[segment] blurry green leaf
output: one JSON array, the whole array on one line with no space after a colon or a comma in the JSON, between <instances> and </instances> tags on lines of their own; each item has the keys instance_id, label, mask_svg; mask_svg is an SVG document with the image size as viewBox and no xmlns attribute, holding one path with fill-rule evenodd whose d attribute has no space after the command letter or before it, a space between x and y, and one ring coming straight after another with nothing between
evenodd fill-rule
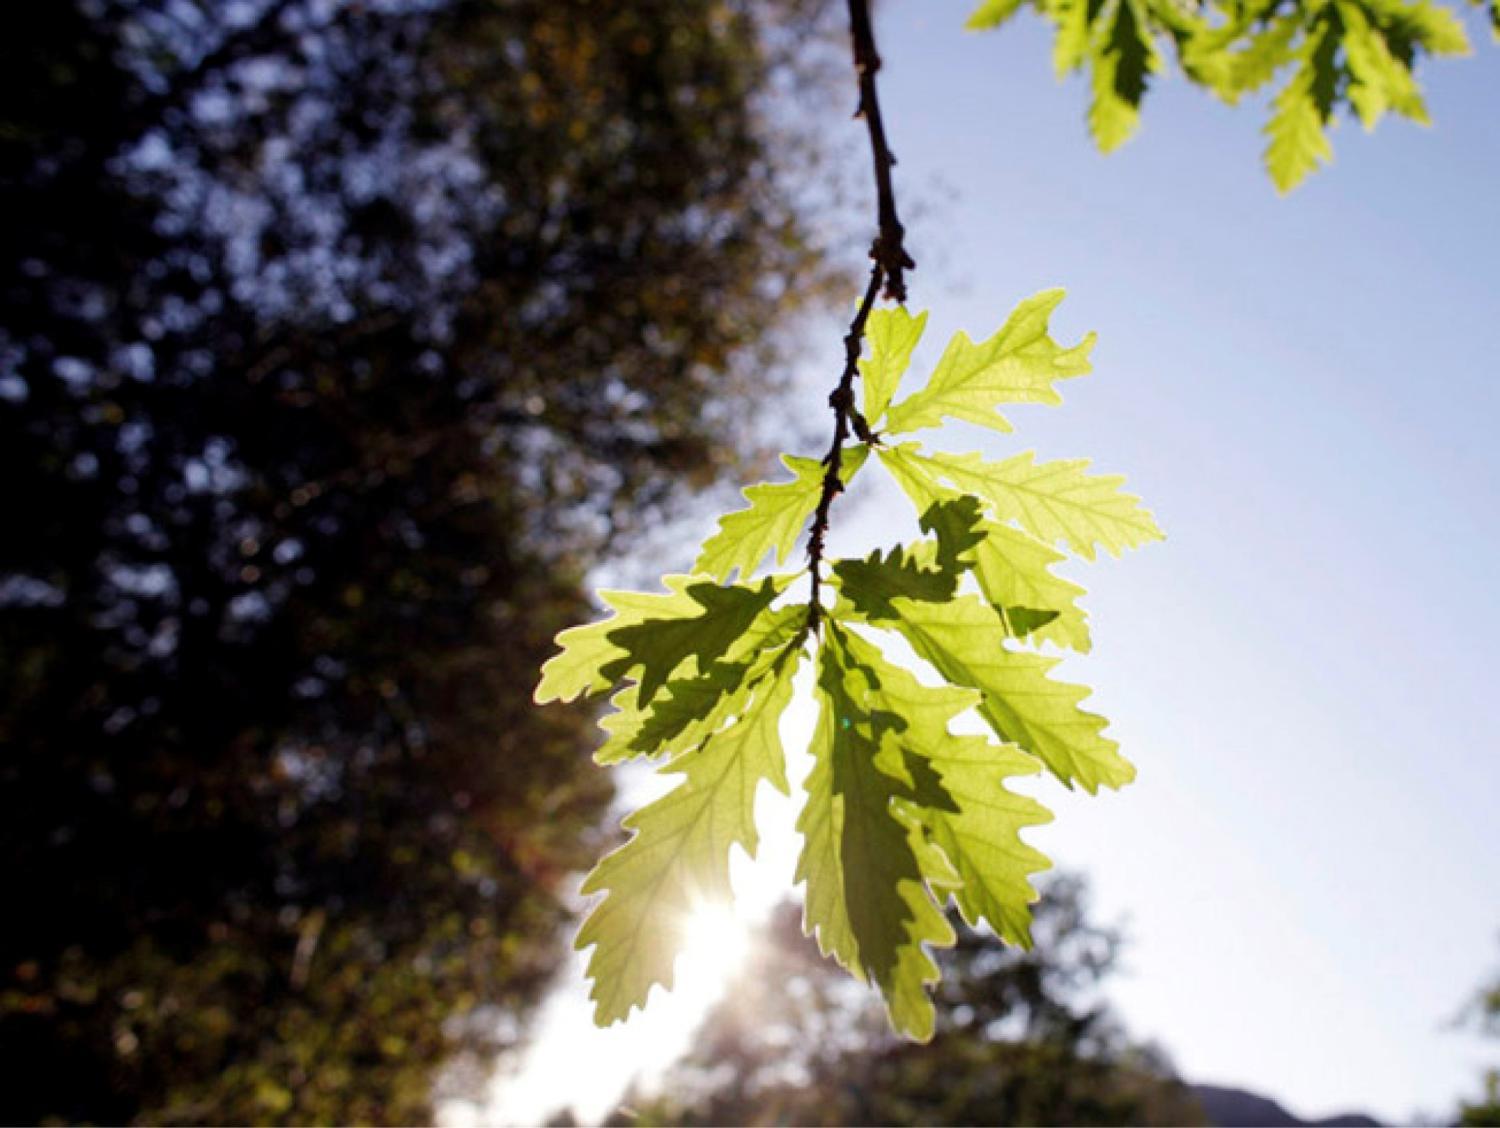
<instances>
[{"instance_id":1,"label":"blurry green leaf","mask_svg":"<svg viewBox=\"0 0 1500 1128\"><path fill-rule=\"evenodd\" d=\"M1134 134L1139 124L1139 107L1146 91L1148 75L1160 69L1160 59L1143 13L1144 0L1113 0L1114 7L1106 35L1094 56L1091 83L1092 99L1088 115L1088 126L1092 137L1102 151L1109 152L1120 146Z\"/></svg>"},{"instance_id":2,"label":"blurry green leaf","mask_svg":"<svg viewBox=\"0 0 1500 1128\"><path fill-rule=\"evenodd\" d=\"M1343 43L1350 79L1347 95L1366 130L1372 129L1386 112L1395 112L1424 124L1429 124L1426 108L1409 67L1393 54L1385 37L1369 20L1360 6L1350 0L1338 0L1336 6L1344 33Z\"/></svg>"},{"instance_id":3,"label":"blurry green leaf","mask_svg":"<svg viewBox=\"0 0 1500 1128\"><path fill-rule=\"evenodd\" d=\"M1090 71L1089 132L1105 152L1117 147L1135 133L1150 76L1164 69L1159 40L1173 45L1186 78L1231 103L1287 74L1267 122L1266 167L1278 189L1288 191L1333 155L1327 132L1341 106L1350 109L1370 129L1388 111L1425 123L1428 117L1414 70L1424 56L1463 55L1470 49L1462 22L1450 7L1426 0L1209 0L1191 5L1175 0L1031 0L1054 27L1053 64L1059 76L1087 67ZM1022 5L987 2L970 17L970 28L994 28L1007 21ZM1469 0L1476 6L1488 6L1495 38L1500 41L1500 0Z\"/></svg>"},{"instance_id":4,"label":"blurry green leaf","mask_svg":"<svg viewBox=\"0 0 1500 1128\"><path fill-rule=\"evenodd\" d=\"M964 26L971 30L993 29L1012 17L1027 0L983 0L979 7L970 15Z\"/></svg>"},{"instance_id":5,"label":"blurry green leaf","mask_svg":"<svg viewBox=\"0 0 1500 1128\"><path fill-rule=\"evenodd\" d=\"M1104 4L1104 0L1055 0L1047 6L1057 28L1053 54L1053 69L1059 78L1082 67L1088 59L1094 23Z\"/></svg>"},{"instance_id":6,"label":"blurry green leaf","mask_svg":"<svg viewBox=\"0 0 1500 1128\"><path fill-rule=\"evenodd\" d=\"M1337 78L1335 63L1337 40L1328 19L1323 19L1300 51L1301 62L1293 76L1273 101L1273 113L1265 129L1268 142L1265 154L1266 167L1279 190L1287 192L1323 163L1332 160L1332 150L1325 130L1331 117Z\"/></svg>"}]
</instances>

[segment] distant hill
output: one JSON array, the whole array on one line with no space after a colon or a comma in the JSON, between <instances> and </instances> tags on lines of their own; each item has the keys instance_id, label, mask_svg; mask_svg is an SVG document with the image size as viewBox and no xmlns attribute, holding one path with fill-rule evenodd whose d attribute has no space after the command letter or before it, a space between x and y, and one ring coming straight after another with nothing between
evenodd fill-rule
<instances>
[{"instance_id":1,"label":"distant hill","mask_svg":"<svg viewBox=\"0 0 1500 1128\"><path fill-rule=\"evenodd\" d=\"M1301 1126L1315 1126L1319 1128L1382 1128L1382 1122L1364 1113L1345 1113L1323 1119L1305 1120L1297 1117L1274 1100L1242 1089L1210 1085L1194 1084L1189 1088L1207 1115L1208 1123L1223 1128L1297 1128Z\"/></svg>"}]
</instances>

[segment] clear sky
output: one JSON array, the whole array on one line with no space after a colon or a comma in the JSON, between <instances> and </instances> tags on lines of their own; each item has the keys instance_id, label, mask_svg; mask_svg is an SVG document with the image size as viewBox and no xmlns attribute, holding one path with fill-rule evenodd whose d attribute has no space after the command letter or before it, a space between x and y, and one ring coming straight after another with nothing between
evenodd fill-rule
<instances>
[{"instance_id":1,"label":"clear sky","mask_svg":"<svg viewBox=\"0 0 1500 1128\"><path fill-rule=\"evenodd\" d=\"M1500 361L1500 51L1478 34L1476 56L1424 68L1434 128L1389 121L1370 136L1346 123L1335 132L1336 163L1281 199L1259 168L1261 105L1231 109L1171 78L1152 92L1138 139L1106 158L1085 139L1083 85L1053 80L1048 36L1033 17L995 35L962 33L963 3L893 0L881 5L882 95L916 259L911 307L933 310L914 376L957 328L987 336L1019 298L1054 284L1070 290L1054 324L1065 341L1097 329L1094 376L1063 385L1067 406L1016 411L1017 436L958 431L945 445L997 455L1034 445L1044 457L1092 456L1100 470L1124 473L1153 508L1170 539L1125 559L1075 567L1069 574L1089 587L1097 653L1059 672L1098 687L1092 702L1141 771L1135 786L1097 800L1037 787L1059 819L1030 838L1060 863L1091 874L1100 918L1127 920L1129 967L1110 992L1135 1033L1160 1039L1189 1079L1253 1086L1308 1116L1356 1106L1396 1120L1421 1109L1443 1116L1476 1085L1484 1047L1444 1027L1500 954L1500 692L1489 653L1500 630ZM555 1001L544 1040L561 1071L585 1056L622 1077L668 1048L636 1023L591 1043L578 990ZM907 504L889 491L866 490L836 520L835 551L884 542ZM815 401L837 370L840 331L832 325L808 361ZM557 1095L558 1075L542 1061L532 1084ZM517 1117L541 1114L519 1095L501 1104ZM807 717L792 716L783 731L795 743Z\"/></svg>"},{"instance_id":2,"label":"clear sky","mask_svg":"<svg viewBox=\"0 0 1500 1128\"><path fill-rule=\"evenodd\" d=\"M1058 860L1090 871L1103 915L1128 914L1131 970L1113 992L1137 1032L1160 1037L1188 1076L1263 1087L1308 1113L1357 1104L1397 1118L1420 1106L1442 1113L1477 1080L1479 1048L1442 1028L1500 952L1500 690L1491 653L1500 623L1500 51L1478 35L1476 56L1424 68L1434 128L1390 121L1371 135L1346 124L1334 132L1335 164L1281 199L1258 168L1262 107L1227 108L1174 79L1152 91L1138 138L1108 158L1091 149L1082 127L1085 90L1051 78L1048 35L1036 18L983 36L957 31L962 4L892 0L881 10L882 96L903 191L934 200L911 225L913 307L931 307L928 359L954 329L987 334L1018 297L1064 284L1063 340L1096 328L1095 374L1063 386L1067 406L1017 412L1012 440L965 434L954 445L1000 453L1034 444L1045 457L1091 455L1100 469L1125 473L1168 531L1167 543L1071 573L1091 588L1097 655L1071 666L1142 771L1138 783L1115 796L1054 803L1060 818L1032 838ZM861 512L872 536L885 503L876 498Z\"/></svg>"}]
</instances>

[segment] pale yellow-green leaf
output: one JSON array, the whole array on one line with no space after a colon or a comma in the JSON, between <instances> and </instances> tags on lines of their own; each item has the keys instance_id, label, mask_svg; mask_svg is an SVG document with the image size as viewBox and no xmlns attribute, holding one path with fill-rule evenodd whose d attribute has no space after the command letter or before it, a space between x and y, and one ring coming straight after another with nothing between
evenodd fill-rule
<instances>
[{"instance_id":1,"label":"pale yellow-green leaf","mask_svg":"<svg viewBox=\"0 0 1500 1128\"><path fill-rule=\"evenodd\" d=\"M971 925L983 919L1006 941L1029 946L1030 905L1037 897L1029 876L1048 867L1048 858L1020 838L1021 830L1051 821L1051 814L1035 800L1008 791L1002 784L1006 778L1035 774L1040 766L1037 760L1011 745L998 745L984 737L952 734L949 727L955 717L980 702L980 693L971 689L925 686L907 671L886 661L876 647L851 632L847 637L850 656L873 675L870 701L877 711L901 718L902 726L888 729L885 741L898 747L906 759L909 785L895 800L896 807L921 823L950 862L960 882L952 893Z\"/></svg>"},{"instance_id":2,"label":"pale yellow-green leaf","mask_svg":"<svg viewBox=\"0 0 1500 1128\"><path fill-rule=\"evenodd\" d=\"M1064 460L1038 463L1030 451L991 464L977 454L922 453L916 444L905 444L890 451L882 451L882 458L914 500L922 492L921 478L936 486L944 482L958 490L980 498L1000 520L1013 520L1047 544L1062 542L1087 559L1094 559L1097 544L1116 556L1124 551L1164 536L1137 496L1122 491L1123 476L1087 474L1088 459Z\"/></svg>"},{"instance_id":3,"label":"pale yellow-green leaf","mask_svg":"<svg viewBox=\"0 0 1500 1128\"><path fill-rule=\"evenodd\" d=\"M637 686L627 686L611 699L615 709L598 722L609 737L594 755L597 762L608 765L641 756L653 758L674 755L695 746L739 712L755 684L783 660L782 651L797 640L807 616L806 604L764 610L726 651L722 659L711 664L706 672L670 679L646 707L640 706Z\"/></svg>"},{"instance_id":4,"label":"pale yellow-green leaf","mask_svg":"<svg viewBox=\"0 0 1500 1128\"><path fill-rule=\"evenodd\" d=\"M702 606L685 591L692 577L668 576L663 581L668 590L668 595L610 590L599 591L599 597L614 613L610 618L561 631L555 640L561 651L544 664L541 679L534 693L534 700L539 704L557 700L570 701L583 694L601 693L611 688L618 680L602 672L612 663L624 657L627 652L609 637L614 631L652 619L693 617L702 613Z\"/></svg>"},{"instance_id":5,"label":"pale yellow-green leaf","mask_svg":"<svg viewBox=\"0 0 1500 1128\"><path fill-rule=\"evenodd\" d=\"M1100 5L1098 0L1056 0L1047 7L1057 28L1052 59L1054 71L1059 78L1081 67L1088 57L1093 17Z\"/></svg>"},{"instance_id":6,"label":"pale yellow-green leaf","mask_svg":"<svg viewBox=\"0 0 1500 1128\"><path fill-rule=\"evenodd\" d=\"M926 310L913 317L902 307L876 309L869 314L865 335L870 347L870 355L859 360L863 395L863 410L866 421L872 429L879 429L879 422L910 363L911 356L924 331L928 316Z\"/></svg>"},{"instance_id":7,"label":"pale yellow-green leaf","mask_svg":"<svg viewBox=\"0 0 1500 1128\"><path fill-rule=\"evenodd\" d=\"M785 563L818 504L825 469L819 460L783 454L783 462L796 476L791 482L753 485L742 492L750 507L720 517L718 532L705 543L693 571L725 582L737 568L742 579L750 576L768 552L774 552L777 567ZM864 464L869 448L856 444L844 449L841 465L841 478L846 485Z\"/></svg>"},{"instance_id":8,"label":"pale yellow-green leaf","mask_svg":"<svg viewBox=\"0 0 1500 1128\"><path fill-rule=\"evenodd\" d=\"M1092 794L1100 785L1117 788L1134 779L1135 768L1119 755L1117 743L1101 735L1108 721L1078 707L1090 690L1049 679L1046 674L1060 660L1033 653L1010 650L1004 644L1004 629L995 610L975 596L961 596L947 603L925 603L899 597L890 601L898 613L897 626L916 652L950 682L979 690L983 698L979 711L1001 738L1037 755L1064 784L1078 783Z\"/></svg>"},{"instance_id":9,"label":"pale yellow-green leaf","mask_svg":"<svg viewBox=\"0 0 1500 1128\"><path fill-rule=\"evenodd\" d=\"M983 30L998 27L1016 13L1026 0L984 0L967 19L964 26L969 30Z\"/></svg>"},{"instance_id":10,"label":"pale yellow-green leaf","mask_svg":"<svg viewBox=\"0 0 1500 1128\"><path fill-rule=\"evenodd\" d=\"M593 946L588 966L597 1023L602 1025L625 1018L633 1007L644 1006L653 984L670 987L684 927L697 906L729 898L729 853L738 844L752 857L759 843L754 818L754 796L762 780L786 794L788 788L778 728L780 717L791 697L798 652L789 650L775 673L763 679L735 721L669 763L662 771L685 777L671 792L625 819L625 826L634 832L629 841L601 861L583 884L584 894L606 892L580 929L575 945L580 950Z\"/></svg>"},{"instance_id":11,"label":"pale yellow-green leaf","mask_svg":"<svg viewBox=\"0 0 1500 1128\"><path fill-rule=\"evenodd\" d=\"M1019 303L1000 330L978 345L961 331L952 338L926 385L889 409L887 432L897 434L939 425L946 416L1006 431L1012 427L996 410L1000 405L1023 403L1059 404L1063 401L1053 385L1059 380L1080 376L1090 371L1089 354L1095 341L1092 333L1072 347L1062 347L1049 336L1049 318L1064 296L1064 290L1053 288Z\"/></svg>"},{"instance_id":12,"label":"pale yellow-green leaf","mask_svg":"<svg viewBox=\"0 0 1500 1128\"><path fill-rule=\"evenodd\" d=\"M1088 125L1091 136L1102 151L1111 152L1130 138L1139 127L1139 108L1147 87L1148 76L1161 68L1161 60L1152 36L1150 24L1142 0L1111 0L1100 22L1104 26L1093 54L1091 84L1092 97L1088 114Z\"/></svg>"},{"instance_id":13,"label":"pale yellow-green leaf","mask_svg":"<svg viewBox=\"0 0 1500 1128\"><path fill-rule=\"evenodd\" d=\"M878 452L881 463L911 501L918 514L925 513L935 504L951 501L961 496L957 490L945 485L916 458L922 449L919 443L912 442L893 447L881 447Z\"/></svg>"},{"instance_id":14,"label":"pale yellow-green leaf","mask_svg":"<svg viewBox=\"0 0 1500 1128\"><path fill-rule=\"evenodd\" d=\"M1057 617L1028 633L1029 640L1047 641L1085 654L1092 648L1086 614L1076 600L1085 593L1084 588L1052 573L1052 566L1065 560L1065 556L1033 537L1009 526L986 521L979 528L986 538L973 549L974 573L987 600L1002 609L1002 618L1017 609L1054 612ZM1014 636L1022 633L1015 629L1008 630Z\"/></svg>"},{"instance_id":15,"label":"pale yellow-green leaf","mask_svg":"<svg viewBox=\"0 0 1500 1128\"><path fill-rule=\"evenodd\" d=\"M1332 161L1332 148L1325 129L1331 114L1336 39L1326 21L1310 32L1300 52L1301 60L1292 77L1273 100L1271 116L1264 131L1268 141L1264 157L1267 169L1279 191L1290 191L1321 164Z\"/></svg>"},{"instance_id":16,"label":"pale yellow-green leaf","mask_svg":"<svg viewBox=\"0 0 1500 1128\"><path fill-rule=\"evenodd\" d=\"M935 1015L925 987L940 974L923 944L951 945L954 933L928 891L928 881L951 884L956 878L945 857L928 842L915 820L899 817L892 800L909 785L885 740L894 717L872 705L866 672L848 658L843 630L829 623L818 662L820 711L813 741L814 766L807 781L807 798L797 825L805 840L795 879L806 883L804 926L825 953L834 955L845 968L880 987L895 1028L920 1041L931 1037Z\"/></svg>"},{"instance_id":17,"label":"pale yellow-green leaf","mask_svg":"<svg viewBox=\"0 0 1500 1128\"><path fill-rule=\"evenodd\" d=\"M1338 0L1336 6L1343 25L1343 46L1347 65L1352 81L1346 94L1365 128L1370 131L1387 111L1395 112L1424 124L1430 124L1425 105L1413 75L1407 64L1393 54L1381 30L1370 23L1362 7L1351 0Z\"/></svg>"}]
</instances>

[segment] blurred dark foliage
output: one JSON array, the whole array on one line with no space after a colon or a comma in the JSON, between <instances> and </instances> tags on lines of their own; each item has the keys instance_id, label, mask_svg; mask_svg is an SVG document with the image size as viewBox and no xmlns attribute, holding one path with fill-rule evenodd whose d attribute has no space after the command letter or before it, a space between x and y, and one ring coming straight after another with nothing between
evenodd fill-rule
<instances>
[{"instance_id":1,"label":"blurred dark foliage","mask_svg":"<svg viewBox=\"0 0 1500 1128\"><path fill-rule=\"evenodd\" d=\"M0 1113L5 1121L408 1122L430 1118L435 1077L457 1056L476 1061L516 1037L558 959L562 886L599 851L610 784L587 764L591 720L584 711L532 710L528 696L554 631L587 613L584 570L733 462L739 421L774 387L780 322L828 284L783 172L807 154L767 126L762 101L799 68L794 50L818 3L755 0L53 0L4 6L0 24L0 849L6 909L0 940Z\"/></svg>"},{"instance_id":2,"label":"blurred dark foliage","mask_svg":"<svg viewBox=\"0 0 1500 1128\"><path fill-rule=\"evenodd\" d=\"M1480 987L1460 1018L1460 1023L1491 1039L1500 1039L1500 969L1497 969ZM1486 1069L1481 1080L1482 1088L1479 1097L1461 1103L1459 1111L1459 1123L1467 1128L1500 1128L1500 1067Z\"/></svg>"},{"instance_id":3,"label":"blurred dark foliage","mask_svg":"<svg viewBox=\"0 0 1500 1128\"><path fill-rule=\"evenodd\" d=\"M1090 921L1085 888L1080 878L1065 875L1049 881L1037 910L1033 951L1006 947L988 933L972 931L954 914L959 943L938 956L944 977L936 992L938 1023L934 1039L922 1046L892 1035L877 999L819 955L814 942L802 935L799 908L785 905L773 916L739 980L708 1018L689 1055L663 1079L660 1097L627 1103L614 1117L619 1124L805 1124L809 1125L972 1124L1203 1124L1203 1113L1159 1050L1133 1042L1097 992L1118 961L1120 936Z\"/></svg>"}]
</instances>

